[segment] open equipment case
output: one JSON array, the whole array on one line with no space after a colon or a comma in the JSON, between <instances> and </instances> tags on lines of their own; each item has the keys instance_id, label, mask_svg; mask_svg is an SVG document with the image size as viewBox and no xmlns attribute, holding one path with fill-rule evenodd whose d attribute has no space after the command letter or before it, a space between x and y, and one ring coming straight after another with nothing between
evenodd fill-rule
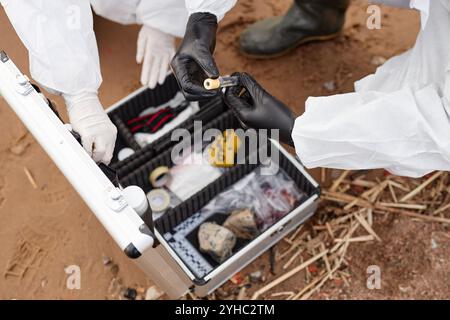
<instances>
[{"instance_id":1,"label":"open equipment case","mask_svg":"<svg viewBox=\"0 0 450 320\"><path fill-rule=\"evenodd\" d=\"M153 90L142 88L126 97L107 110L111 119L118 129L118 135L115 154L109 172L94 162L41 96L5 53L0 52L0 93L13 110L72 185L124 253L136 262L146 275L172 299L176 299L191 291L201 298L209 294L314 214L320 195L320 188L295 157L290 154L276 141L269 139L266 145L260 147L279 151L276 163L306 196L295 208L252 240L245 243L229 258L223 262L212 265L211 269L199 276L183 256L170 245L165 236L197 213L217 195L259 168L259 164L240 164L225 169L222 175L186 200L168 210L160 217L154 220L150 211L140 215L127 202L123 189L130 186L138 186L146 193L153 189L148 177L155 168L162 166L172 167L171 152L177 142L171 140L171 131L165 134L155 141L143 147L136 143L126 123L150 106L158 106L172 100L179 92L176 79L170 74L164 83ZM223 103L221 96L199 105L199 111L177 126L192 133L197 130L194 121L202 121L204 130L215 128L221 130L241 128L239 122ZM136 153L121 161L117 160L117 151L124 147L132 148Z\"/></svg>"}]
</instances>

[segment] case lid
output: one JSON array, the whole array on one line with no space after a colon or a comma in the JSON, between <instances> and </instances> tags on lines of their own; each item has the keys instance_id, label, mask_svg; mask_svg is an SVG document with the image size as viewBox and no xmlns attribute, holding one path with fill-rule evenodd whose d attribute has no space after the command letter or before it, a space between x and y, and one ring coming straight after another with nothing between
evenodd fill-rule
<instances>
[{"instance_id":1,"label":"case lid","mask_svg":"<svg viewBox=\"0 0 450 320\"><path fill-rule=\"evenodd\" d=\"M116 188L95 162L89 156L39 94L34 89L30 83L28 77L21 73L5 52L0 51L0 93L42 147L72 185L116 242L121 249L131 258L137 258L145 251L154 245L154 236L150 230L151 226L147 226L142 219L127 202L121 189Z\"/></svg>"}]
</instances>

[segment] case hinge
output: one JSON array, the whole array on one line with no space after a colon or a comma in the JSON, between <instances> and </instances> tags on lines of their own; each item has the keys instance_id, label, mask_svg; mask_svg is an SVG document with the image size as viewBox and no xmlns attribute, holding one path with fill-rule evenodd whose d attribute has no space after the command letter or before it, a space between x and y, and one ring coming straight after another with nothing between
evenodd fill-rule
<instances>
[{"instance_id":1,"label":"case hinge","mask_svg":"<svg viewBox=\"0 0 450 320\"><path fill-rule=\"evenodd\" d=\"M19 74L16 75L16 83L15 88L18 93L25 96L29 94L33 91L33 88L27 76L19 73Z\"/></svg>"},{"instance_id":2,"label":"case hinge","mask_svg":"<svg viewBox=\"0 0 450 320\"><path fill-rule=\"evenodd\" d=\"M128 205L125 198L124 197L121 192L120 189L116 188L110 188L112 189L108 191L106 199L106 203L110 209L111 209L116 212L120 212L121 211Z\"/></svg>"}]
</instances>

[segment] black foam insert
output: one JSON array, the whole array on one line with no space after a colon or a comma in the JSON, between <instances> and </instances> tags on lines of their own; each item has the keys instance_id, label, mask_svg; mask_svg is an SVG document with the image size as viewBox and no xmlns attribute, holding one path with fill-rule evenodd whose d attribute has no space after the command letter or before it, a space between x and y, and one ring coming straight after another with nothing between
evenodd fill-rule
<instances>
[{"instance_id":1,"label":"black foam insert","mask_svg":"<svg viewBox=\"0 0 450 320\"><path fill-rule=\"evenodd\" d=\"M134 117L141 113L149 105L156 105L164 103L173 98L178 91L178 87L174 76L168 78L165 84L153 90L146 90L131 99L119 108L111 112L110 116L117 125L119 133L118 143L129 146L136 150L136 154L113 166L118 172L122 186L139 185L146 193L153 189L149 181L149 174L156 168L160 166L172 167L171 152L177 142L171 140L171 132L142 149L133 145L134 139L125 124L126 120ZM181 223L196 213L215 197L261 165L260 163L250 163L240 164L226 169L219 178L174 208L169 209L162 217L155 221L155 227L161 234L170 233ZM203 105L198 113L178 127L188 129L191 134L194 130L194 121L201 120L203 133L212 127L222 132L227 129L237 129L242 127L231 111L227 109L222 100L218 98ZM320 189L312 184L287 157L279 152L278 164L284 171L308 197L304 201L316 194L320 194ZM188 234L187 238L194 246L198 246L197 229ZM226 219L226 215L218 213L207 219L220 224ZM239 240L233 252L239 251L251 241ZM214 268L219 265L208 256L204 256ZM269 144L264 140L266 145L259 144L259 148L266 148L270 151ZM247 150L247 140L245 144Z\"/></svg>"},{"instance_id":2,"label":"black foam insert","mask_svg":"<svg viewBox=\"0 0 450 320\"><path fill-rule=\"evenodd\" d=\"M161 218L156 221L156 228L163 234L170 231L183 221L197 212L218 194L233 184L258 167L260 163L251 164L250 163L237 165L227 169L223 175L187 200L175 208L168 210ZM122 176L120 181L123 186L137 185L143 188L145 192L149 192L152 188L148 178L150 173L159 166L168 166L169 168L173 166L171 156L172 148L170 148L154 158L148 157L145 164L141 166L124 177ZM309 196L319 192L319 191L282 153L279 153L279 165L286 173L296 183L300 190L304 191ZM205 130L212 128L216 128L221 131L239 128L239 124L231 111L227 111L202 128Z\"/></svg>"},{"instance_id":3,"label":"black foam insert","mask_svg":"<svg viewBox=\"0 0 450 320\"><path fill-rule=\"evenodd\" d=\"M170 168L174 165L171 158L172 148L168 148L164 151L160 152L157 156L153 157L153 153L149 152L140 154L138 161L144 163L136 169L130 168L136 166L136 163L126 164L119 171L119 175L121 178L121 182L123 186L134 185L138 185L143 188L145 192L149 192L152 188L148 178L151 172L159 166L166 166ZM202 127L203 132L211 128L215 128L221 131L228 129L234 129L239 128L239 124L237 120L233 115L231 111L226 111Z\"/></svg>"},{"instance_id":4,"label":"black foam insert","mask_svg":"<svg viewBox=\"0 0 450 320\"><path fill-rule=\"evenodd\" d=\"M196 213L217 195L232 185L257 168L259 164L247 164L245 165L238 165L227 171L219 178L197 193L176 207L168 210L162 217L155 222L158 230L163 234L172 231L178 225L189 217ZM320 191L302 174L298 170L284 155L280 154L279 162L280 168L284 170L289 177L293 180L300 190L306 193L309 198Z\"/></svg>"}]
</instances>

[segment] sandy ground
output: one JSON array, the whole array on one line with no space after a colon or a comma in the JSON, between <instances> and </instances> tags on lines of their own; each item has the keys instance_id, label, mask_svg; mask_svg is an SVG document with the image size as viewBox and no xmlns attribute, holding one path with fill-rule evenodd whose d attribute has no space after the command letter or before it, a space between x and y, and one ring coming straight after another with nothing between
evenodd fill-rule
<instances>
[{"instance_id":1,"label":"sandy ground","mask_svg":"<svg viewBox=\"0 0 450 320\"><path fill-rule=\"evenodd\" d=\"M115 298L113 278L120 278L124 286L147 288L151 283L137 267L124 256L93 215L3 100L0 100L0 124L3 132L0 141L0 239L0 298L89 299ZM290 4L289 0L241 0L221 24L216 55L222 74L238 71L248 71L271 92L291 107L298 114L302 114L304 102L308 96L326 95L351 91L353 82L375 70L374 59L387 58L408 49L414 42L419 26L418 16L415 12L388 8L383 8L383 26L382 30L370 31L365 26L367 15L365 1L355 0L348 13L348 19L343 35L333 41L306 45L281 58L262 61L247 59L240 55L237 46L237 37L247 24L262 18L283 13ZM330 282L314 298L386 299L409 298L450 298L449 252L450 242L448 230L442 226L398 217L375 220L375 229L383 240L382 245L367 243L350 247L349 258L350 286ZM99 93L105 106L110 105L138 87L140 68L135 62L135 48L138 26L124 27L97 17L95 26L100 52L104 81ZM27 54L1 9L0 11L0 45L23 71L28 73ZM378 264L383 269L383 285L381 290L367 290L366 285L366 267L372 264ZM64 270L71 265L81 266L81 290L68 290L65 285L67 275ZM297 289L304 285L304 275L300 274L281 285L278 291ZM244 270L243 274L258 269L268 269L268 254L265 254ZM118 267L113 270L104 266L102 256L111 257ZM31 186L24 172L24 167L31 172L38 185L37 190ZM324 83L333 81L336 89L328 92ZM62 102L58 99L59 110L63 112ZM281 274L281 267L277 266L277 275ZM268 281L276 276L269 275Z\"/></svg>"}]
</instances>

